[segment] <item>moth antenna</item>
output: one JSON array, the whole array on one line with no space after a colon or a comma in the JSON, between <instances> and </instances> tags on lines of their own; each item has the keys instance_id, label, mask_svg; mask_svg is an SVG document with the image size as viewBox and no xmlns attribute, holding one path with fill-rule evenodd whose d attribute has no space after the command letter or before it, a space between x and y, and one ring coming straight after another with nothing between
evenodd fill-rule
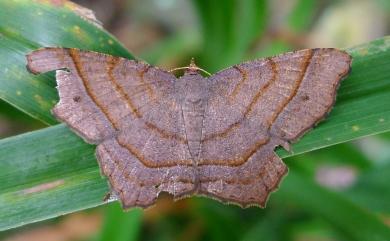
<instances>
[{"instance_id":1,"label":"moth antenna","mask_svg":"<svg viewBox=\"0 0 390 241\"><path fill-rule=\"evenodd\" d=\"M210 76L212 76L210 75L212 74L207 71L199 67L195 64L195 61L193 57L192 56L191 61L189 66L174 68L168 71L169 72L173 72L178 70L182 70L182 69L195 71L199 70Z\"/></svg>"}]
</instances>

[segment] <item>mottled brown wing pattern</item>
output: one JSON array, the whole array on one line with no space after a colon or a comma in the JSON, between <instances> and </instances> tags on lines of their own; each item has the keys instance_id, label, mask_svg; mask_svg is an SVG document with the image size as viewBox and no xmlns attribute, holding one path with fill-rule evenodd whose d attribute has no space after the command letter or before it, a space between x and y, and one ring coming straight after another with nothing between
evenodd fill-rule
<instances>
[{"instance_id":1,"label":"mottled brown wing pattern","mask_svg":"<svg viewBox=\"0 0 390 241\"><path fill-rule=\"evenodd\" d=\"M243 206L252 205L259 205L264 206L270 192L275 189L287 170L286 166L275 154L273 150L276 146L281 145L288 149L288 141L296 140L307 130L311 128L329 112L334 102L337 87L340 81L348 72L350 68L351 58L345 52L333 49L309 49L285 54L274 57L252 61L237 65L220 72L210 78L211 90L211 95L205 115L204 133L202 143L201 159L198 164L201 186L200 193L207 195L211 195L223 201L237 203Z\"/></svg>"},{"instance_id":2,"label":"mottled brown wing pattern","mask_svg":"<svg viewBox=\"0 0 390 241\"><path fill-rule=\"evenodd\" d=\"M28 55L28 67L32 73L39 73L55 70L60 100L53 110L55 116L66 123L88 142L99 144L96 153L103 172L109 179L114 192L118 194L124 207L141 206L145 207L151 205L161 191L167 191L178 197L193 189L194 172L183 129L183 120L181 116L180 107L176 102L174 84L176 80L174 75L143 63L94 52L75 49L61 48L45 48L33 52Z\"/></svg>"}]
</instances>

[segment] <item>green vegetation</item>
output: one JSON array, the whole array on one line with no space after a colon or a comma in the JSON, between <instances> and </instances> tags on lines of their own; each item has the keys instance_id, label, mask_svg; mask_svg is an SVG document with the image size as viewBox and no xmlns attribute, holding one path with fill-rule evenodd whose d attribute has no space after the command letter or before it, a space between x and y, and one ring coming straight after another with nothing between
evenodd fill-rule
<instances>
[{"instance_id":1,"label":"green vegetation","mask_svg":"<svg viewBox=\"0 0 390 241\"><path fill-rule=\"evenodd\" d=\"M384 37L355 47L345 49L353 56L352 73L342 82L335 107L328 118L293 146L293 153L277 150L289 166L290 172L281 184L281 188L271 196L267 209L250 208L243 210L234 206L226 206L204 198L192 198L180 218L170 215L154 221L158 227L152 230L153 240L168 240L180 237L180 230L187 230L184 220L191 220L200 227L202 233L199 238L214 240L257 240L261 237L266 237L270 240L293 240L294 234L303 230L308 237L314 233L327 237L352 240L390 240L390 230L383 220L390 220L390 156L379 164L371 161L354 145L340 144L365 136L390 131L390 37ZM97 51L129 58L134 58L115 38L94 24L78 16L67 6L54 6L45 1L12 0L0 2L0 98L14 107L50 127L0 140L0 230L5 230L103 204L103 197L109 190L106 180L102 178L94 155L95 147L87 144L63 124L59 124L49 112L58 99L53 73L35 76L26 71L25 54L40 47L47 46L73 47ZM173 46L195 48L202 67L212 72L251 57L282 51L293 48L286 43L271 43L258 52L253 52L253 43L263 35L269 20L268 1L250 0L240 1L228 0L223 6L216 0L193 0L202 27L201 42L196 44L182 33L161 43L143 55L146 61L154 62L158 55L169 55ZM110 204L107 209L106 221L99 240L115 236L112 240L137 240L143 218L142 211L138 209L123 214L116 204ZM316 167L330 160L332 166L350 165L360 173L354 187L341 191L331 190L317 184L314 179ZM292 30L298 32L304 31L315 14L317 7L314 1L300 0L288 18ZM380 137L388 143L390 139L388 133ZM133 228L118 229L119 223Z\"/></svg>"}]
</instances>

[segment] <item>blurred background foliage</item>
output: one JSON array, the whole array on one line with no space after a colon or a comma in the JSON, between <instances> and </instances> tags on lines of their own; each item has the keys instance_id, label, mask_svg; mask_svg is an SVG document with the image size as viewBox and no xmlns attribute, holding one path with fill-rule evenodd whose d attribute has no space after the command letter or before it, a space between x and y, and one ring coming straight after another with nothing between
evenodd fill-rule
<instances>
[{"instance_id":1,"label":"blurred background foliage","mask_svg":"<svg viewBox=\"0 0 390 241\"><path fill-rule=\"evenodd\" d=\"M384 224L390 227L390 133L385 133L311 152L284 160L292 171L280 191L272 195L266 209L250 208L242 209L201 198L193 198L174 202L167 196L160 197L157 205L145 211L136 209L123 213L118 203L111 204L0 233L0 239L9 241L24 240L102 240L122 241L141 240L154 240L158 241L183 240L291 240L295 241L318 240L324 241L343 240L376 240L375 233L366 233L362 230L353 230L357 227L378 225L370 217L353 215L355 208L376 216ZM81 0L76 2L93 10L106 29L119 39L133 54L149 63L168 69L187 65L190 58L195 57L198 65L212 72L244 60L281 53L290 50L314 47L348 47L390 34L390 2L386 0L243 0L186 0ZM0 138L41 128L45 125L10 106L0 100ZM306 177L305 189L301 189L302 179L295 178L295 172ZM325 208L329 203L341 203L339 207L317 209L319 205ZM296 193L292 202L286 198L291 190ZM313 196L310 188L321 190L321 195Z\"/></svg>"}]
</instances>

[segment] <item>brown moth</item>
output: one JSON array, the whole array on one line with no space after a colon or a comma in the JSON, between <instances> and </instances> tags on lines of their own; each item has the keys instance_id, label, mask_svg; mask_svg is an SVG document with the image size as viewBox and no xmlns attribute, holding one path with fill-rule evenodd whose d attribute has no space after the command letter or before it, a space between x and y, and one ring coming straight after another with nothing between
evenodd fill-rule
<instances>
[{"instance_id":1,"label":"brown moth","mask_svg":"<svg viewBox=\"0 0 390 241\"><path fill-rule=\"evenodd\" d=\"M176 199L192 195L203 195L225 202L238 204L243 207L254 205L264 207L270 193L276 189L281 179L287 172L287 167L273 151L279 145L289 150L289 143L296 140L321 120L332 108L340 81L350 70L351 58L346 52L331 48L308 49L242 63L223 70L207 78L202 76L194 64L189 66L182 77L177 78L169 72L140 62L84 50L63 48L42 48L27 55L29 71L36 74L55 70L60 100L52 110L56 118L64 122L88 143L97 144L96 155L103 174L108 177L113 193L119 197L125 209L133 207L147 207L154 204L160 192L168 192Z\"/></svg>"}]
</instances>

